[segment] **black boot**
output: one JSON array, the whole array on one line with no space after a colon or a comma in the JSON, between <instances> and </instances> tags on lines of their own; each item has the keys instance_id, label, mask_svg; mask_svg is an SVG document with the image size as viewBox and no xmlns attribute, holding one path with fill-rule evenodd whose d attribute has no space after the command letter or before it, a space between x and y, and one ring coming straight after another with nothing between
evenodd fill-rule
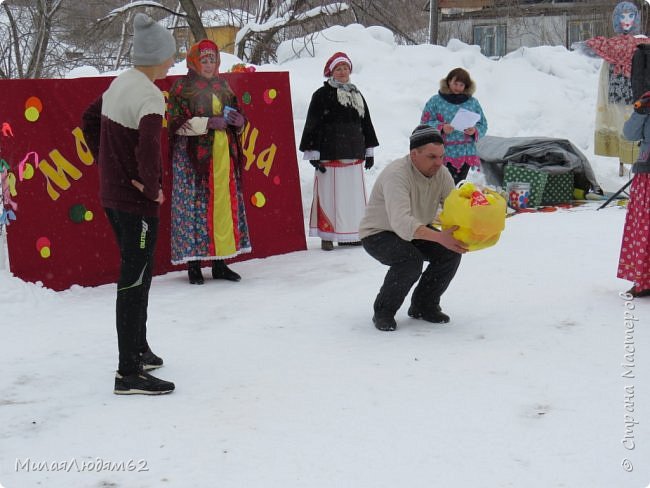
<instances>
[{"instance_id":1,"label":"black boot","mask_svg":"<svg viewBox=\"0 0 650 488\"><path fill-rule=\"evenodd\" d=\"M200 261L190 261L188 264L188 275L190 284L195 284L200 285L204 284L204 279L202 275L201 269L201 265Z\"/></svg>"},{"instance_id":2,"label":"black boot","mask_svg":"<svg viewBox=\"0 0 650 488\"><path fill-rule=\"evenodd\" d=\"M408 316L417 319L421 319L433 323L439 324L443 323L447 323L450 321L450 317L446 314L442 312L439 305L434 307L430 310L426 311L422 311L411 305L408 311Z\"/></svg>"},{"instance_id":3,"label":"black boot","mask_svg":"<svg viewBox=\"0 0 650 488\"><path fill-rule=\"evenodd\" d=\"M322 250L327 251L332 251L334 248L333 241L329 240L322 240L321 242L321 246Z\"/></svg>"},{"instance_id":4,"label":"black boot","mask_svg":"<svg viewBox=\"0 0 650 488\"><path fill-rule=\"evenodd\" d=\"M241 280L241 276L235 272L230 269L223 260L216 260L212 262L212 275L214 279L222 279L235 282L239 282Z\"/></svg>"},{"instance_id":5,"label":"black boot","mask_svg":"<svg viewBox=\"0 0 650 488\"><path fill-rule=\"evenodd\" d=\"M373 316L372 320L375 326L378 330L385 331L395 331L397 327L396 321L395 321L394 317L385 315L383 316L376 313Z\"/></svg>"}]
</instances>

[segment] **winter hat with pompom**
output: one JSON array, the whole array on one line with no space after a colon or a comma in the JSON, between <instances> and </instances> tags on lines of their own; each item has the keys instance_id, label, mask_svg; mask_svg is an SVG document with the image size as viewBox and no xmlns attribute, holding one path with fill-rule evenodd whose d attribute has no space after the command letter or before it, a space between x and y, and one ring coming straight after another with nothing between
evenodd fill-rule
<instances>
[{"instance_id":1,"label":"winter hat with pompom","mask_svg":"<svg viewBox=\"0 0 650 488\"><path fill-rule=\"evenodd\" d=\"M176 51L176 43L171 33L165 28L157 23L150 17L142 13L137 13L134 19L134 31L132 51L132 61L135 66L153 66L161 64L173 56Z\"/></svg>"}]
</instances>

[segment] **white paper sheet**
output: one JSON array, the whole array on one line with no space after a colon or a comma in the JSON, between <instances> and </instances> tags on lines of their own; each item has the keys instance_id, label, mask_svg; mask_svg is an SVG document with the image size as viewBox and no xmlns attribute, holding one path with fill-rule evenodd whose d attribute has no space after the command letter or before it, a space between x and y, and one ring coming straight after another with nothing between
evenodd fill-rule
<instances>
[{"instance_id":1,"label":"white paper sheet","mask_svg":"<svg viewBox=\"0 0 650 488\"><path fill-rule=\"evenodd\" d=\"M473 112L463 108L460 108L454 117L450 124L456 130L462 131L468 128L474 127L476 123L480 120L480 114Z\"/></svg>"}]
</instances>

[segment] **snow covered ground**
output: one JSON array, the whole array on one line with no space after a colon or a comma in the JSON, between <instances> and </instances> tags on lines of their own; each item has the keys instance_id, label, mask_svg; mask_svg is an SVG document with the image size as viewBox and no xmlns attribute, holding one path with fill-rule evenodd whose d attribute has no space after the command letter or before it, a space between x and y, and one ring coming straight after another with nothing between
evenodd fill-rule
<instances>
[{"instance_id":1,"label":"snow covered ground","mask_svg":"<svg viewBox=\"0 0 650 488\"><path fill-rule=\"evenodd\" d=\"M619 295L631 285L614 277L625 211L616 205L597 212L593 203L570 211L517 215L510 219L496 247L466 255L442 305L453 321L439 327L406 317L406 307L398 313L398 331L384 334L371 326L372 303L386 270L359 248L338 248L328 253L320 251L318 239L308 238L308 251L233 264L243 278L241 283L206 281L206 286L188 286L184 271L154 278L150 299L149 336L154 350L166 360L158 376L177 382L177 391L164 397L118 397L111 393L117 354L114 324L114 285L55 292L14 278L6 269L0 271L0 486L7 488L49 487L381 488L385 487L646 488L650 482L650 332L650 299L623 299ZM265 65L260 70L288 70L291 75L296 138L300 137L311 93L322 83L322 65L334 51L346 51L355 63L352 78L366 96L381 144L376 153L376 166L366 174L369 189L384 166L407 151L408 135L419 120L421 109L451 67L463 66L471 72L493 136L539 135L568 138L588 156L604 190L615 191L628 179L618 177L618 161L594 156L592 137L599 62L554 46L520 50L497 62L484 58L477 48L454 41L448 46L397 46L386 29L349 26L325 30L312 47L316 57L293 58L293 46L281 45L278 65ZM310 208L313 168L300 162L304 209Z\"/></svg>"}]
</instances>

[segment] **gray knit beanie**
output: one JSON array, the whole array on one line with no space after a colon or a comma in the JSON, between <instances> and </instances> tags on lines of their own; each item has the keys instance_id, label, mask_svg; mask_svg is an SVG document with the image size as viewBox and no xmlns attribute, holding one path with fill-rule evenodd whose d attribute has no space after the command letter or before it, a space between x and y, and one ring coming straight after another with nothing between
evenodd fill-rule
<instances>
[{"instance_id":1,"label":"gray knit beanie","mask_svg":"<svg viewBox=\"0 0 650 488\"><path fill-rule=\"evenodd\" d=\"M439 131L432 127L427 125L418 125L413 131L410 137L410 144L409 146L410 150L417 148L430 143L439 144L444 144L444 141Z\"/></svg>"},{"instance_id":2,"label":"gray knit beanie","mask_svg":"<svg viewBox=\"0 0 650 488\"><path fill-rule=\"evenodd\" d=\"M142 13L137 13L134 19L134 32L132 50L132 61L135 66L152 66L161 64L173 56L176 51L176 46L175 41L170 31L157 23L150 17Z\"/></svg>"}]
</instances>

